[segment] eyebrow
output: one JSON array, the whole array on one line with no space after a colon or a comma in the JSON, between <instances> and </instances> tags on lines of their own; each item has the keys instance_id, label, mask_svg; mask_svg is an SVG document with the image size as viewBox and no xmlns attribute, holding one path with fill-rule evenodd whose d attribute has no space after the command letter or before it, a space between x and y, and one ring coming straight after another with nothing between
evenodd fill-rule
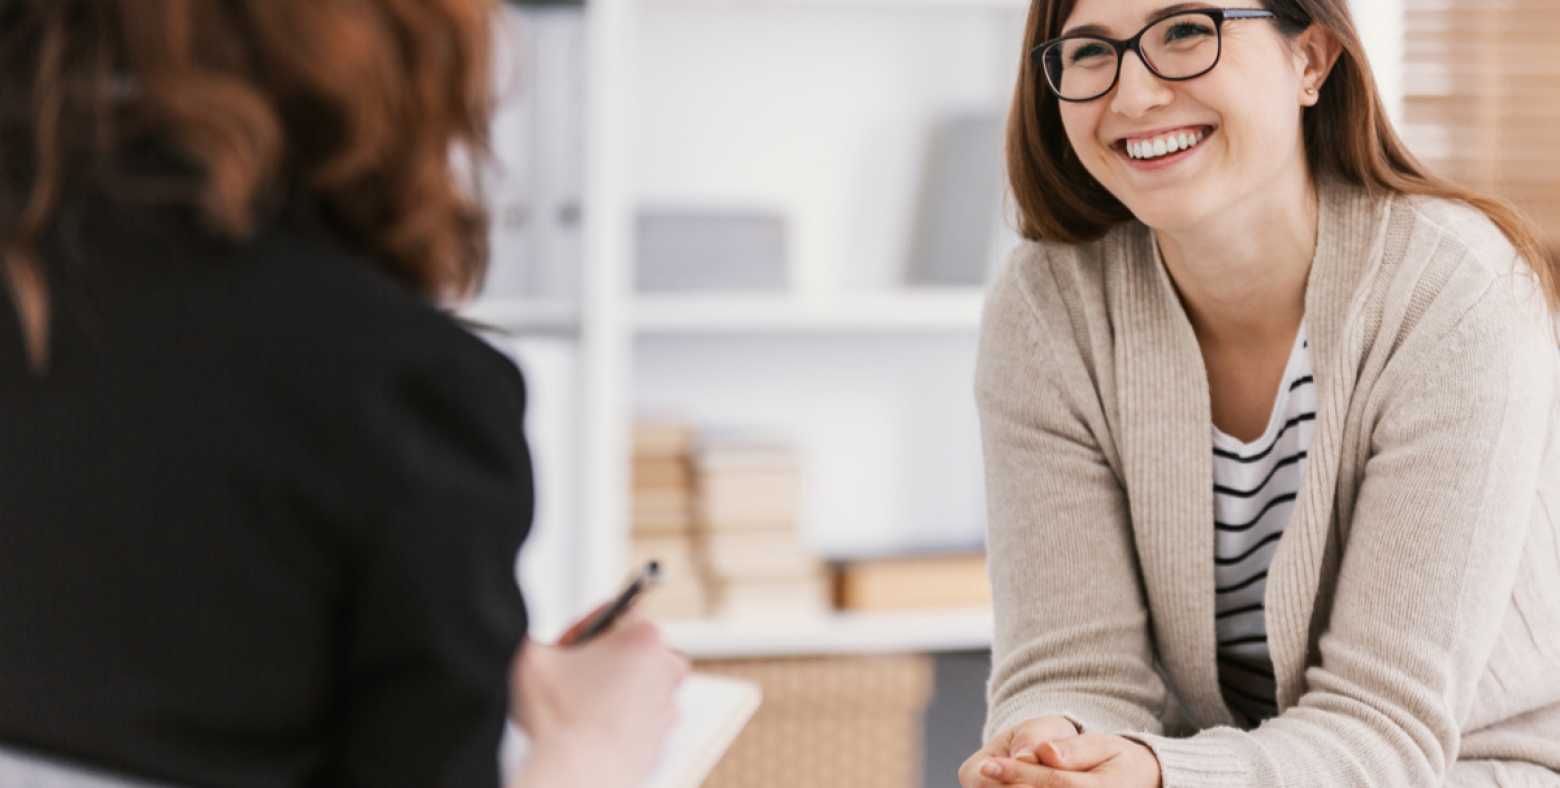
<instances>
[{"instance_id":1,"label":"eyebrow","mask_svg":"<svg viewBox=\"0 0 1560 788\"><path fill-rule=\"evenodd\" d=\"M1170 5L1149 13L1144 20L1145 24L1160 17L1194 9L1207 9L1219 7L1205 2L1183 2ZM1109 30L1101 24L1086 24L1073 27L1063 32L1061 36L1080 35L1096 35L1109 37Z\"/></svg>"}]
</instances>

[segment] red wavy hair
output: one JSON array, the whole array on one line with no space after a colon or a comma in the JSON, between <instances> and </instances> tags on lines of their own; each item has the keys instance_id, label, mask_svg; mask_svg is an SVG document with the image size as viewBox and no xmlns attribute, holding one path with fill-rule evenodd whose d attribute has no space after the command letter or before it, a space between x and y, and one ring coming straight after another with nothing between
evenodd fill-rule
<instances>
[{"instance_id":1,"label":"red wavy hair","mask_svg":"<svg viewBox=\"0 0 1560 788\"><path fill-rule=\"evenodd\" d=\"M113 159L131 140L156 139L192 165L196 186L186 199L211 231L237 240L245 237L291 197L302 194L318 205L330 225L403 284L434 299L466 293L480 280L486 260L486 220L453 155L464 150L474 164L486 157L491 98L489 65L493 0L0 0L0 142L7 151L0 186L0 232L13 285L28 278L32 248L48 225L80 163Z\"/></svg>"}]
</instances>

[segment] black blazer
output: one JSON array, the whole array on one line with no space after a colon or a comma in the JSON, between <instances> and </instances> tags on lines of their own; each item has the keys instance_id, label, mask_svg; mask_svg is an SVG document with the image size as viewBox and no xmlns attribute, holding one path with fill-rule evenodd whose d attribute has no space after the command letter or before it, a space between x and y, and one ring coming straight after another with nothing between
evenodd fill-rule
<instances>
[{"instance_id":1,"label":"black blazer","mask_svg":"<svg viewBox=\"0 0 1560 788\"><path fill-rule=\"evenodd\" d=\"M183 211L131 207L95 196L66 206L45 245L54 313L49 371L30 375L10 294L0 295L0 744L135 776L199 786L495 786L510 660L527 623L516 583L515 557L532 515L531 467L521 428L526 391L515 365L305 219L278 220L243 245L213 241Z\"/></svg>"}]
</instances>

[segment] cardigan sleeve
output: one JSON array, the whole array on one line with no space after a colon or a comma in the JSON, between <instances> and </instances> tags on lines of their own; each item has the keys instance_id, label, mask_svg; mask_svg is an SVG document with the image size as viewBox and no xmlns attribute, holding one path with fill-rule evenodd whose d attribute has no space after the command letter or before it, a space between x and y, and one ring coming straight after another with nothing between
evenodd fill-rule
<instances>
[{"instance_id":1,"label":"cardigan sleeve","mask_svg":"<svg viewBox=\"0 0 1560 788\"><path fill-rule=\"evenodd\" d=\"M1524 543L1542 518L1536 500L1542 460L1555 409L1557 353L1546 322L1526 320L1533 312L1510 297L1512 278L1498 278L1440 340L1425 343L1390 364L1380 385L1384 392L1360 491L1343 543L1343 556L1328 625L1319 642L1319 663L1307 668L1305 689L1297 704L1250 733L1220 726L1183 739L1126 733L1151 748L1160 760L1165 788L1265 785L1304 786L1440 786L1458 757L1462 725L1469 715L1512 594Z\"/></svg>"},{"instance_id":2,"label":"cardigan sleeve","mask_svg":"<svg viewBox=\"0 0 1560 788\"><path fill-rule=\"evenodd\" d=\"M1059 372L1040 323L1016 276L1019 256L992 290L985 308L976 377L987 485L989 574L993 589L996 624L984 741L1023 721L1046 715L1068 716L1081 731L1161 730L1167 690L1154 667L1145 596L1137 570L1124 488L1107 462L1082 410L1099 404L1066 402L1055 379Z\"/></svg>"}]
</instances>

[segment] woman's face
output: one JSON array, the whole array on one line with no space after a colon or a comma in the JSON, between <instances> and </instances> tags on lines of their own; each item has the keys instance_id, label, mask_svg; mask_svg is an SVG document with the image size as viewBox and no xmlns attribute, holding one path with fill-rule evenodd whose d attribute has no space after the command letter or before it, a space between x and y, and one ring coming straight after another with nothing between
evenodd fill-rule
<instances>
[{"instance_id":1,"label":"woman's face","mask_svg":"<svg viewBox=\"0 0 1560 788\"><path fill-rule=\"evenodd\" d=\"M1304 172L1304 157L1300 123L1302 103L1309 103L1302 80L1305 60L1269 19L1227 20L1222 27L1222 54L1213 70L1189 81L1165 81L1150 73L1136 53L1124 53L1118 82L1110 92L1088 103L1058 102L1066 135L1084 167L1143 223L1158 229L1184 229L1217 217L1231 206L1260 195L1264 186ZM1165 13L1169 0L1079 0L1062 27L1063 35L1082 25L1099 25L1107 37L1125 40ZM1201 139L1188 149L1160 158L1135 159L1131 150L1141 144L1152 157L1155 140L1174 139L1181 145L1201 135ZM1198 7L1261 9L1258 0L1180 4ZM1163 33L1158 27L1141 42L1150 48L1149 36Z\"/></svg>"}]
</instances>

